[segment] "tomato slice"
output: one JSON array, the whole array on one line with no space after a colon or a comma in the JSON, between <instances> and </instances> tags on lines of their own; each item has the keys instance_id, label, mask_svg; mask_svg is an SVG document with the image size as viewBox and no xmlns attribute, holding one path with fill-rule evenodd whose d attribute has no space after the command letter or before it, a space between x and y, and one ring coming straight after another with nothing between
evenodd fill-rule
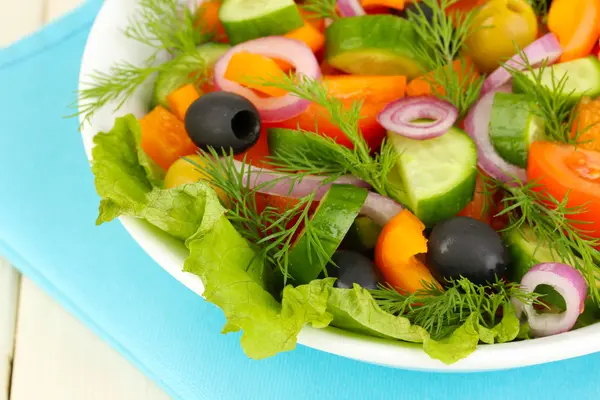
<instances>
[{"instance_id":1,"label":"tomato slice","mask_svg":"<svg viewBox=\"0 0 600 400\"><path fill-rule=\"evenodd\" d=\"M579 149L573 146L547 142L534 142L530 148L528 170L528 179L539 181L539 190L545 190L548 194L561 201L568 195L567 206L572 207L582 207L582 212L570 217L574 220L582 222L572 224L577 228L583 230L591 237L600 238L600 152Z\"/></svg>"}]
</instances>

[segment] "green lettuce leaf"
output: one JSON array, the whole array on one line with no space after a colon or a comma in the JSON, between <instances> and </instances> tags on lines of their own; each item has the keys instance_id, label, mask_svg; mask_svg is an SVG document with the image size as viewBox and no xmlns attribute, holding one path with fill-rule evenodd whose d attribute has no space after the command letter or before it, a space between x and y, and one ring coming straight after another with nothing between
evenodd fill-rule
<instances>
[{"instance_id":1,"label":"green lettuce leaf","mask_svg":"<svg viewBox=\"0 0 600 400\"><path fill-rule=\"evenodd\" d=\"M205 216L196 234L186 242L191 253L184 265L184 270L197 275L202 279L205 287L204 297L222 309L228 321L222 333L242 331L241 343L244 351L251 358L260 359L295 348L297 335L305 324L312 323L316 327L326 327L333 317L327 311L327 301L334 279L316 280L309 284L296 287L288 286L283 289L281 305L266 289L268 282L268 274L264 269L264 261L255 250L234 228L224 215L224 211L213 191L207 196Z\"/></svg>"},{"instance_id":2,"label":"green lettuce leaf","mask_svg":"<svg viewBox=\"0 0 600 400\"><path fill-rule=\"evenodd\" d=\"M481 341L488 344L503 343L514 340L519 334L521 327L520 322L516 315L514 307L511 303L508 303L503 306L503 319L491 329L478 324L478 330Z\"/></svg>"},{"instance_id":3,"label":"green lettuce leaf","mask_svg":"<svg viewBox=\"0 0 600 400\"><path fill-rule=\"evenodd\" d=\"M383 311L372 297L369 291L358 285L354 285L353 289L332 289L328 301L328 310L333 316L332 325L342 329L377 337L402 340L410 342L421 342L427 334L425 330L416 326L412 326L408 319L392 315Z\"/></svg>"},{"instance_id":4,"label":"green lettuce leaf","mask_svg":"<svg viewBox=\"0 0 600 400\"><path fill-rule=\"evenodd\" d=\"M163 172L145 153L141 148L140 143L141 132L139 123L132 114L116 120L113 128L109 132L97 134L94 139L95 146L92 151L92 170L95 176L96 189L101 198L100 208L97 223L108 222L121 215L131 216L144 219L178 239L186 240L196 232L203 218L206 193L212 190L203 181L170 189L162 189Z\"/></svg>"},{"instance_id":5,"label":"green lettuce leaf","mask_svg":"<svg viewBox=\"0 0 600 400\"><path fill-rule=\"evenodd\" d=\"M116 119L114 126L109 132L100 132L94 138L94 147L92 151L92 170L95 176L95 183L96 189L101 198L100 212L97 223L108 222L122 214L135 215L142 210L145 203L147 193L155 187L160 187L162 179L162 173L160 169L143 151L140 146L141 132L139 123L132 114Z\"/></svg>"},{"instance_id":6,"label":"green lettuce leaf","mask_svg":"<svg viewBox=\"0 0 600 400\"><path fill-rule=\"evenodd\" d=\"M423 346L425 352L431 357L439 360L446 364L452 364L464 358L473 352L476 348L479 341L478 324L478 318L477 314L471 314L467 319L463 325L458 328L447 338L437 341L427 337L424 339Z\"/></svg>"}]
</instances>

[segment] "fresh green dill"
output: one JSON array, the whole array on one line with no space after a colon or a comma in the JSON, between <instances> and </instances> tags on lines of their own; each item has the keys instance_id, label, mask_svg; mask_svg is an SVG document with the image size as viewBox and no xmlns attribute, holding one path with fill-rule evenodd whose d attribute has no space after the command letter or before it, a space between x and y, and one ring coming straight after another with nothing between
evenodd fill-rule
<instances>
[{"instance_id":1,"label":"fresh green dill","mask_svg":"<svg viewBox=\"0 0 600 400\"><path fill-rule=\"evenodd\" d=\"M130 20L128 26L125 30L125 35L130 38L154 48L159 51L165 50L172 54L193 52L197 44L205 40L201 30L194 26L196 19L193 11L185 4L177 0L139 0L137 13Z\"/></svg>"},{"instance_id":2,"label":"fresh green dill","mask_svg":"<svg viewBox=\"0 0 600 400\"><path fill-rule=\"evenodd\" d=\"M326 83L303 76L290 75L279 79L261 79L256 81L262 85L280 88L299 97L315 103L323 107L328 117L353 144L353 150L337 144L333 139L318 135L318 126L314 127L316 132L298 131L302 134L307 136L307 142L315 149L315 155L322 155L323 158L306 154L303 147L290 148L284 154L276 153L272 158L272 163L276 166L292 171L303 171L315 174L342 174L349 173L369 183L379 194L388 195L387 184L387 176L396 163L396 153L391 143L384 139L379 154L371 156L371 149L362 135L359 125L362 102L356 101L348 105L328 93ZM249 77L249 82L255 80Z\"/></svg>"},{"instance_id":3,"label":"fresh green dill","mask_svg":"<svg viewBox=\"0 0 600 400\"><path fill-rule=\"evenodd\" d=\"M528 2L532 7L536 15L542 18L544 21L548 14L550 5L550 0L528 0Z\"/></svg>"},{"instance_id":4,"label":"fresh green dill","mask_svg":"<svg viewBox=\"0 0 600 400\"><path fill-rule=\"evenodd\" d=\"M177 0L141 0L136 14L123 33L128 37L151 47L155 50L141 65L134 65L128 62L120 62L110 67L108 71L96 71L87 77L82 89L78 92L79 104L73 104L80 109L73 116L82 116L82 124L89 121L102 107L114 103L114 111L120 109L139 87L157 72L172 70L175 66L181 70L182 76L187 76L194 72L197 73L189 80L200 83L205 60L197 54L196 45L208 39L210 35L202 33L202 29L194 25L196 19L193 11ZM162 63L161 57L165 52L171 55L172 60Z\"/></svg>"},{"instance_id":5,"label":"fresh green dill","mask_svg":"<svg viewBox=\"0 0 600 400\"><path fill-rule=\"evenodd\" d=\"M547 138L556 142L575 144L581 132L577 135L572 135L571 128L577 116L574 103L569 100L571 94L566 91L568 79L567 73L560 77L555 76L554 69L548 66L547 60L543 61L539 67L533 67L524 51L518 48L516 64L505 63L503 67L512 75L514 81L518 81L521 91L532 103L536 105L535 109L539 117L544 120L544 131ZM546 79L548 67L550 75L550 83Z\"/></svg>"},{"instance_id":6,"label":"fresh green dill","mask_svg":"<svg viewBox=\"0 0 600 400\"><path fill-rule=\"evenodd\" d=\"M503 201L503 208L496 217L508 216L508 225L503 231L516 229L525 237L525 230L529 228L540 246L546 246L552 249L558 261L571 265L579 270L586 279L590 291L595 301L600 303L600 293L598 289L600 270L597 265L600 261L600 253L594 248L600 245L600 240L589 235L585 228L578 227L583 223L575 218L585 210L585 206L573 207L568 206L568 195L560 201L547 192L538 182L534 181L523 183L516 179L508 183L494 182L493 184L505 191Z\"/></svg>"},{"instance_id":7,"label":"fresh green dill","mask_svg":"<svg viewBox=\"0 0 600 400\"><path fill-rule=\"evenodd\" d=\"M307 0L302 4L300 6L301 8L316 18L327 18L335 20L339 17L337 13L336 6L336 0Z\"/></svg>"},{"instance_id":8,"label":"fresh green dill","mask_svg":"<svg viewBox=\"0 0 600 400\"><path fill-rule=\"evenodd\" d=\"M474 25L477 9L466 12L457 10L450 14L444 11L458 0L424 0L416 4L415 9L408 12L407 16L420 40L415 49L419 58L425 63L424 78L431 87L435 96L452 104L457 108L461 116L465 115L477 99L483 83L484 78L477 73L473 65L461 59L459 68L454 67L453 63L466 48L466 42L470 35L477 30ZM421 5L432 10L430 17L426 14Z\"/></svg>"},{"instance_id":9,"label":"fresh green dill","mask_svg":"<svg viewBox=\"0 0 600 400\"><path fill-rule=\"evenodd\" d=\"M431 282L423 282L424 288L411 294L401 293L389 287L383 287L371 292L378 305L386 312L396 315L401 315L409 319L412 324L422 327L435 339L440 339L447 336L466 321L469 316L474 313L478 314L479 324L487 328L492 328L499 322L499 313L507 307L511 307L511 299L516 298L525 303L534 304L541 304L538 299L540 295L523 291L517 283L507 283L500 280L488 285L477 285L465 278L448 281L447 287L443 290Z\"/></svg>"},{"instance_id":10,"label":"fresh green dill","mask_svg":"<svg viewBox=\"0 0 600 400\"><path fill-rule=\"evenodd\" d=\"M192 160L186 159L208 177L210 184L224 193L227 198L227 218L241 235L258 249L262 257L272 270L281 271L284 286L290 278L288 256L294 240L301 230L309 242L309 255L315 254L322 261L329 257L321 244L323 240L312 224L310 217L310 205L316 200L314 192L293 202L284 208L259 205L259 199L262 192L283 181L290 185L290 191L295 184L304 178L305 174L286 175L258 184L256 180L261 170L248 164L245 158L240 162L235 160L232 153L219 153L212 148L207 151L199 150L199 154L203 160L202 166ZM330 183L326 179L323 184Z\"/></svg>"}]
</instances>

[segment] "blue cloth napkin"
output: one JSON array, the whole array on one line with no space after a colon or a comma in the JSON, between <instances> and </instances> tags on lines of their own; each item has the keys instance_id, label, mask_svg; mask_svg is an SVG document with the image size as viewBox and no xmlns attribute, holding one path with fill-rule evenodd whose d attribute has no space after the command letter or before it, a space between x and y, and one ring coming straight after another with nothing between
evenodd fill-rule
<instances>
[{"instance_id":1,"label":"blue cloth napkin","mask_svg":"<svg viewBox=\"0 0 600 400\"><path fill-rule=\"evenodd\" d=\"M58 22L0 53L0 250L11 262L161 386L174 398L183 399L429 399L561 399L567 397L578 399L597 398L600 392L597 370L600 366L600 354L547 365L493 373L465 374L438 374L396 370L360 363L299 346L295 351L262 361L251 361L244 356L238 343L239 335L220 335L224 319L219 310L178 283L143 252L117 221L97 228L94 224L98 201L75 119L64 119L75 96L80 60L91 24L102 2L90 0L86 5Z\"/></svg>"}]
</instances>

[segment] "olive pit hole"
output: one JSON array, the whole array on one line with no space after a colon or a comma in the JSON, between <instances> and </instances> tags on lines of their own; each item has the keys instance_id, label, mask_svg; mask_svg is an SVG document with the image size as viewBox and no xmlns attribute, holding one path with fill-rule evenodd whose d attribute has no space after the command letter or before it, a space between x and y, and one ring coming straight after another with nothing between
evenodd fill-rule
<instances>
[{"instance_id":1,"label":"olive pit hole","mask_svg":"<svg viewBox=\"0 0 600 400\"><path fill-rule=\"evenodd\" d=\"M246 110L242 110L235 114L231 121L231 127L235 136L239 139L243 140L247 139L255 134L259 128L260 122L254 113L250 111Z\"/></svg>"}]
</instances>

